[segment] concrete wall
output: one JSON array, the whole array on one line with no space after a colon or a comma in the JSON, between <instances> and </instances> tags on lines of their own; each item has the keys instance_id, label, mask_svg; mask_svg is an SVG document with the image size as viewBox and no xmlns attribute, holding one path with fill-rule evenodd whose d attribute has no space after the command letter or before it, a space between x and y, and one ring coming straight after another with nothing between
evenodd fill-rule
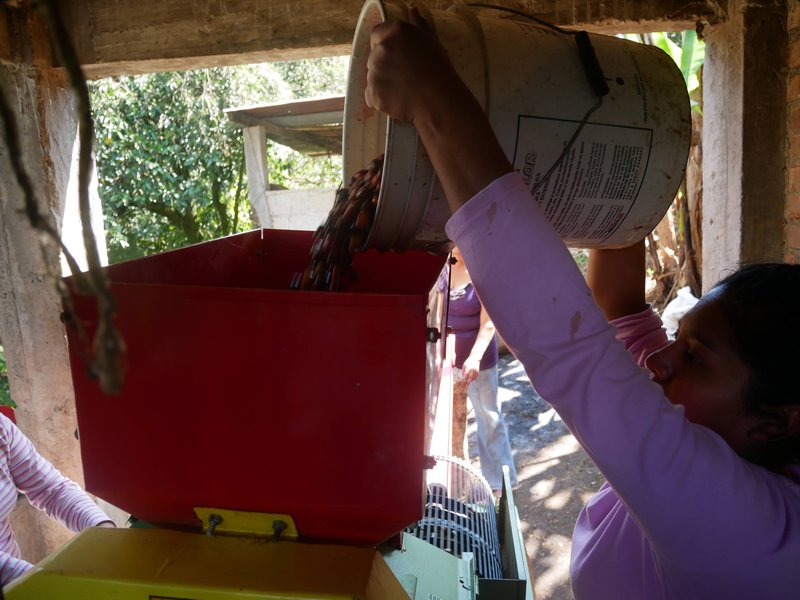
<instances>
[{"instance_id":1,"label":"concrete wall","mask_svg":"<svg viewBox=\"0 0 800 600\"><path fill-rule=\"evenodd\" d=\"M705 28L706 56L704 73L703 182L703 286L706 290L722 277L742 263L783 260L785 254L786 160L788 44L788 5L783 1L761 2L734 0L728 3L729 19L723 23Z\"/></svg>"},{"instance_id":2,"label":"concrete wall","mask_svg":"<svg viewBox=\"0 0 800 600\"><path fill-rule=\"evenodd\" d=\"M271 191L267 193L267 202L271 219L270 228L313 231L323 223L334 202L336 189L291 190Z\"/></svg>"},{"instance_id":3,"label":"concrete wall","mask_svg":"<svg viewBox=\"0 0 800 600\"><path fill-rule=\"evenodd\" d=\"M305 0L299 3L280 0L240 0L233 2L210 0L62 0L66 23L72 38L76 40L79 59L90 78L136 73L238 64L245 61L283 60L348 53L363 0ZM595 31L620 32L678 30L691 28L698 21L716 22L725 16L726 0L639 0L634 2L569 0L506 0L500 4L532 13L560 25L587 27ZM453 4L453 0L429 0L423 3L434 9L445 9ZM4 47L0 40L0 59Z\"/></svg>"},{"instance_id":4,"label":"concrete wall","mask_svg":"<svg viewBox=\"0 0 800 600\"><path fill-rule=\"evenodd\" d=\"M11 156L19 157L32 186L40 214L69 239L68 245L80 264L86 264L77 216L76 152L77 124L74 95L60 70L51 68L51 53L43 25L34 13L4 9L0 10L0 67L17 129L18 147L9 147L10 139L0 135L0 334L8 362L11 393L17 405L16 417L19 428L32 440L38 451L64 474L82 485L83 479L75 406L64 327L60 319L63 305L55 283L62 273L59 250L54 242L43 243L41 234L33 229L24 212L25 196L12 166ZM24 558L35 563L69 540L73 534L49 516L21 501L10 518ZM92 199L94 222L103 224L96 189ZM102 226L94 228L97 236L102 238ZM120 523L124 522L124 515L114 514Z\"/></svg>"},{"instance_id":5,"label":"concrete wall","mask_svg":"<svg viewBox=\"0 0 800 600\"><path fill-rule=\"evenodd\" d=\"M40 234L32 229L23 212L24 196L11 169L10 152L19 152L38 200L40 211L58 228L64 205L76 127L75 115L71 95L62 82L28 65L12 69L0 66L10 84L10 98L16 112L20 149L9 149L4 137L0 138L0 317L0 333L8 363L11 393L18 406L17 421L21 430L33 440L40 453L52 462L65 474L80 483L83 479L77 432L77 423L64 328L60 320L61 302L54 283L60 272L58 249L51 243L42 248ZM11 519L24 556L29 561L39 560L72 536L64 527L37 510L28 509L24 503Z\"/></svg>"},{"instance_id":6,"label":"concrete wall","mask_svg":"<svg viewBox=\"0 0 800 600\"><path fill-rule=\"evenodd\" d=\"M786 243L784 259L788 262L795 263L800 263L800 3L792 2L790 7L789 18L789 39L788 62L789 73L788 90L788 121L787 130L788 160L787 195L785 213L786 224L785 239Z\"/></svg>"},{"instance_id":7,"label":"concrete wall","mask_svg":"<svg viewBox=\"0 0 800 600\"><path fill-rule=\"evenodd\" d=\"M76 136L72 152L71 167L67 187L61 227L61 239L82 271L88 271L88 264L83 237L83 228L80 218L78 191L78 166L80 145ZM100 261L103 266L108 264L102 203L99 196L96 170L92 175L89 189L89 196L91 215L91 228L94 233ZM61 259L61 272L69 273L69 265L62 252Z\"/></svg>"}]
</instances>

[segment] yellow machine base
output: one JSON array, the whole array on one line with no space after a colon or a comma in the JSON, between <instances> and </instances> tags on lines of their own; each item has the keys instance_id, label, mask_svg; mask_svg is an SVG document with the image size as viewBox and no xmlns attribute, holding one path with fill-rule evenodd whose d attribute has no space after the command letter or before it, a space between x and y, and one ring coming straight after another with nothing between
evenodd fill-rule
<instances>
[{"instance_id":1,"label":"yellow machine base","mask_svg":"<svg viewBox=\"0 0 800 600\"><path fill-rule=\"evenodd\" d=\"M74 538L60 551L40 562L31 570L4 590L7 600L262 600L407 600L408 596L379 553L373 548L368 548L219 535L212 538L201 534L155 529L99 529L88 529Z\"/></svg>"}]
</instances>

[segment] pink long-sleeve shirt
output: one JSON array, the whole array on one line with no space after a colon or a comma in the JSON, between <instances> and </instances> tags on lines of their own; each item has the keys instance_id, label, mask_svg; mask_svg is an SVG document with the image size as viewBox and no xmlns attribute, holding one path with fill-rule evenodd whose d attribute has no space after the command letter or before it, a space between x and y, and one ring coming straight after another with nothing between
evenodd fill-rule
<instances>
[{"instance_id":1,"label":"pink long-sleeve shirt","mask_svg":"<svg viewBox=\"0 0 800 600\"><path fill-rule=\"evenodd\" d=\"M48 461L37 452L28 438L6 416L0 415L0 585L4 586L33 566L20 558L20 551L8 519L17 501L19 491L25 494L31 504L59 521L71 530L76 532L111 520L86 494L76 483L65 477Z\"/></svg>"},{"instance_id":2,"label":"pink long-sleeve shirt","mask_svg":"<svg viewBox=\"0 0 800 600\"><path fill-rule=\"evenodd\" d=\"M672 405L616 336L618 330L605 320L567 249L553 231L517 173L510 173L495 181L469 201L449 221L446 231L462 252L479 295L503 339L524 366L539 394L551 404L608 481L583 509L574 530L571 569L573 591L577 600L662 599L781 600L800 597L800 486L789 479L743 460L713 431L687 421L682 406ZM646 313L619 322L620 332L639 360L664 339Z\"/></svg>"}]
</instances>

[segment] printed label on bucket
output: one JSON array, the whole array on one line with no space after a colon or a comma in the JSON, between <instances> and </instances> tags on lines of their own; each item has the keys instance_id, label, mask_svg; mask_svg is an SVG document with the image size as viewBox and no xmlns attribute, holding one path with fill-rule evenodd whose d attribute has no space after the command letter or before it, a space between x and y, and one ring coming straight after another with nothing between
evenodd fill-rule
<instances>
[{"instance_id":1,"label":"printed label on bucket","mask_svg":"<svg viewBox=\"0 0 800 600\"><path fill-rule=\"evenodd\" d=\"M588 244L602 243L619 228L635 203L642 185L650 158L653 134L653 129L595 123L588 122L570 150L546 181L535 190L534 197L561 238L568 242L578 240ZM513 167L520 173L532 192L541 179L558 159L564 147L579 125L579 121L520 115L518 121Z\"/></svg>"}]
</instances>

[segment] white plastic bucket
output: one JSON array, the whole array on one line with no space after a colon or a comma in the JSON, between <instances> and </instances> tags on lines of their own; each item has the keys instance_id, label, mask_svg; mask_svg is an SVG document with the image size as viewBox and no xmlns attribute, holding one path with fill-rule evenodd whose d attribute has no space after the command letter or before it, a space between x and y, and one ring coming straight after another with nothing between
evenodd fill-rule
<instances>
[{"instance_id":1,"label":"white plastic bucket","mask_svg":"<svg viewBox=\"0 0 800 600\"><path fill-rule=\"evenodd\" d=\"M586 123L567 156L533 195L565 243L577 247L624 247L640 240L657 225L670 206L682 178L688 154L691 130L690 103L682 75L668 55L659 49L614 37L591 34L590 38L610 91ZM424 11L463 80L486 110L497 138L513 166L532 188L555 163L596 98L580 60L575 39L529 21L480 17L462 4L454 11ZM408 7L399 3L367 0L361 11L354 38L344 112L343 158L345 182L378 155L385 154L382 182L375 218L365 247L401 251L411 247L446 252L450 246L443 227L451 214L430 162L413 126L395 121L367 107L364 98L370 32L375 25L389 19L406 20Z\"/></svg>"}]
</instances>

